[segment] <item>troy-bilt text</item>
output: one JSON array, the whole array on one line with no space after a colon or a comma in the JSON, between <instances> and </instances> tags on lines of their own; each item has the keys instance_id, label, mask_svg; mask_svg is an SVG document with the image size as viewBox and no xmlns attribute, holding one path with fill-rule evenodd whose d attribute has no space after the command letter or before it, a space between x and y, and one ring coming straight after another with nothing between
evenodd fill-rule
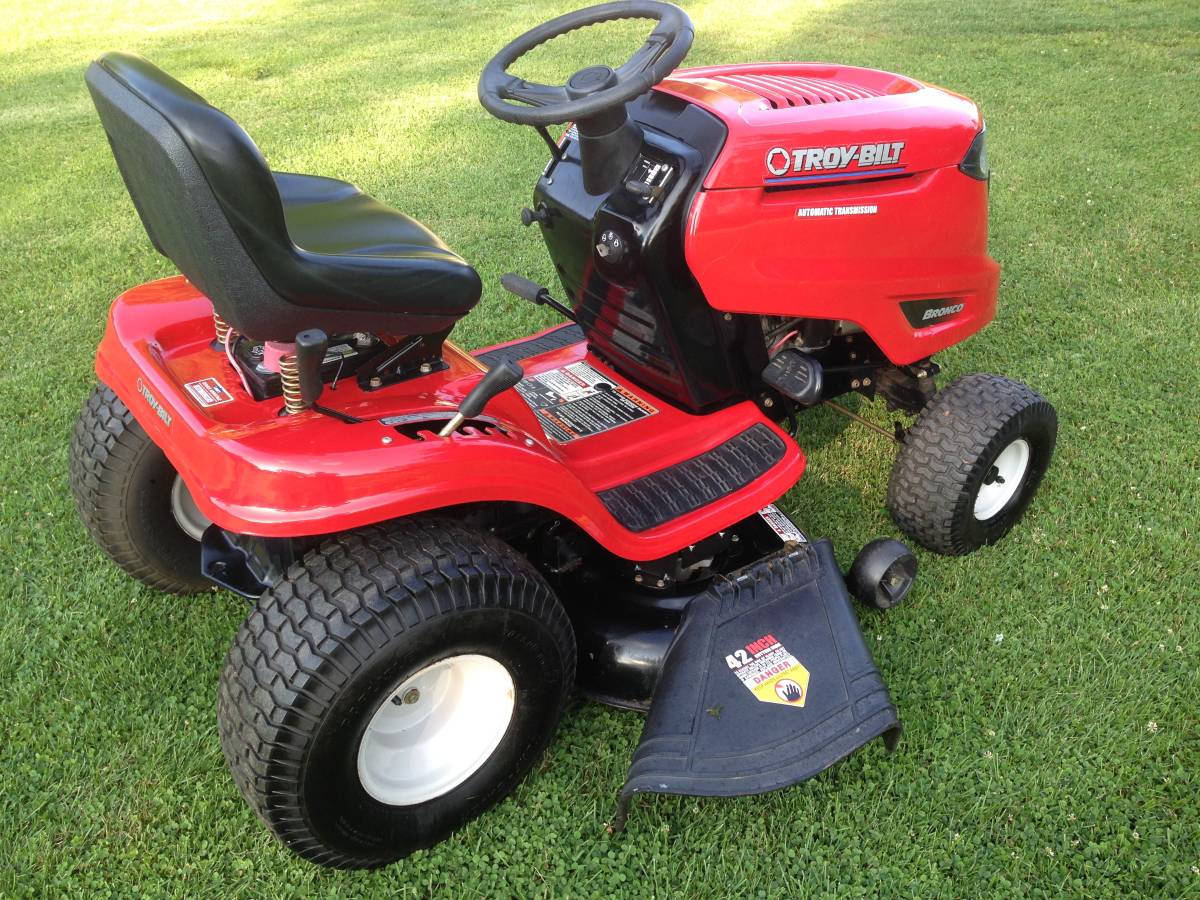
<instances>
[{"instance_id":1,"label":"troy-bilt text","mask_svg":"<svg viewBox=\"0 0 1200 900\"><path fill-rule=\"evenodd\" d=\"M886 142L872 144L792 149L781 147L771 148L766 155L766 166L771 175L778 176L821 170L842 170L856 162L859 169L891 165L899 162L905 142Z\"/></svg>"}]
</instances>

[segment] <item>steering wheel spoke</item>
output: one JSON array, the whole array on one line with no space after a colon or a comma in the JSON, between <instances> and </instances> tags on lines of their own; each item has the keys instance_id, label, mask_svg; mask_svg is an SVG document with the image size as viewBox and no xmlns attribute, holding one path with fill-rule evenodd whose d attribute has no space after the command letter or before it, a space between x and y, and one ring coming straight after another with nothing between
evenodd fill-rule
<instances>
[{"instance_id":1,"label":"steering wheel spoke","mask_svg":"<svg viewBox=\"0 0 1200 900\"><path fill-rule=\"evenodd\" d=\"M565 87L547 85L535 82L529 82L517 76L511 76L501 89L501 95L504 99L517 101L537 107L545 107L567 102L568 98Z\"/></svg>"},{"instance_id":2,"label":"steering wheel spoke","mask_svg":"<svg viewBox=\"0 0 1200 900\"><path fill-rule=\"evenodd\" d=\"M670 43L670 37L661 35L655 31L646 41L629 59L615 70L619 79L628 78L641 74L652 66L663 53Z\"/></svg>"}]
</instances>

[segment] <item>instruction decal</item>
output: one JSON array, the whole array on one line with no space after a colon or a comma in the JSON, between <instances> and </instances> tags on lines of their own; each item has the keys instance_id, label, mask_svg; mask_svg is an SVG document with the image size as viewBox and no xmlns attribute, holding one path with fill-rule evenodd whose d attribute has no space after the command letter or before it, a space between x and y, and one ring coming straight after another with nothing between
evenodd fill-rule
<instances>
[{"instance_id":1,"label":"instruction decal","mask_svg":"<svg viewBox=\"0 0 1200 900\"><path fill-rule=\"evenodd\" d=\"M562 443L603 433L657 413L657 408L587 363L578 362L526 378L517 385L517 391L536 414L547 436L554 441Z\"/></svg>"},{"instance_id":2,"label":"instruction decal","mask_svg":"<svg viewBox=\"0 0 1200 900\"><path fill-rule=\"evenodd\" d=\"M234 399L230 393L216 378L208 377L203 379L186 383L184 387L196 402L202 407L206 408L230 402Z\"/></svg>"},{"instance_id":3,"label":"instruction decal","mask_svg":"<svg viewBox=\"0 0 1200 900\"><path fill-rule=\"evenodd\" d=\"M748 690L761 702L803 707L807 701L810 673L772 634L766 634L729 654L725 658L727 665Z\"/></svg>"},{"instance_id":4,"label":"instruction decal","mask_svg":"<svg viewBox=\"0 0 1200 900\"><path fill-rule=\"evenodd\" d=\"M791 520L785 513L773 504L769 504L757 512L760 517L783 542L808 543L807 537Z\"/></svg>"}]
</instances>

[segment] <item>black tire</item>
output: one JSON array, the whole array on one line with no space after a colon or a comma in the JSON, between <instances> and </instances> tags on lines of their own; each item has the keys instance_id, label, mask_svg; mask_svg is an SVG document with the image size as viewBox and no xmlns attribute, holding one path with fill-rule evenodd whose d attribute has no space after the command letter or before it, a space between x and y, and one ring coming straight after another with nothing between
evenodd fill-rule
<instances>
[{"instance_id":1,"label":"black tire","mask_svg":"<svg viewBox=\"0 0 1200 900\"><path fill-rule=\"evenodd\" d=\"M371 869L435 844L503 799L538 760L557 728L574 677L576 646L569 619L546 582L527 560L493 536L448 521L414 519L360 530L328 539L290 568L284 580L261 598L234 639L221 680L217 714L223 749L241 794L273 833L299 856L330 867ZM438 797L406 805L382 803L366 791L358 775L359 744L372 717L405 680L432 664L461 654L481 654L503 664L513 681L514 713L494 750L468 778Z\"/></svg>"},{"instance_id":2,"label":"black tire","mask_svg":"<svg viewBox=\"0 0 1200 900\"><path fill-rule=\"evenodd\" d=\"M1057 434L1057 417L1053 406L1035 391L1017 381L996 375L972 374L954 380L932 398L906 436L891 474L887 503L892 516L904 532L926 548L947 555L961 555L1000 540L1021 517L1035 493L1051 461ZM999 509L985 518L976 517L976 501L986 480L997 477L993 468L1002 452L1021 439L1027 442L1028 459L1016 491Z\"/></svg>"},{"instance_id":3,"label":"black tire","mask_svg":"<svg viewBox=\"0 0 1200 900\"><path fill-rule=\"evenodd\" d=\"M171 492L178 474L162 451L152 441L124 404L109 387L101 385L92 391L75 423L70 449L69 482L81 520L99 547L130 575L157 590L185 594L212 588L212 583L200 574L200 543L181 528L172 511Z\"/></svg>"},{"instance_id":4,"label":"black tire","mask_svg":"<svg viewBox=\"0 0 1200 900\"><path fill-rule=\"evenodd\" d=\"M852 594L862 603L880 610L887 610L901 603L911 590L915 582L918 569L917 559L909 548L898 540L887 538L878 538L865 545L857 555L845 579Z\"/></svg>"}]
</instances>

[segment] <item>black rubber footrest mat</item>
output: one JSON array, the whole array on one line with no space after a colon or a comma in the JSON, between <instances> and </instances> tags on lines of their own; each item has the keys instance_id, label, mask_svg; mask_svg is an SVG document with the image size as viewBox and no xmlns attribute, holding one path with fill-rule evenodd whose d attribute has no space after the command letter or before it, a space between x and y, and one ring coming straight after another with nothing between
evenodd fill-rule
<instances>
[{"instance_id":1,"label":"black rubber footrest mat","mask_svg":"<svg viewBox=\"0 0 1200 900\"><path fill-rule=\"evenodd\" d=\"M644 792L707 796L734 796L760 793L793 785L820 773L881 734L891 750L901 730L897 711L862 635L829 541L784 549L721 579L689 604L664 662L641 738L620 796L616 825L622 825L632 796Z\"/></svg>"},{"instance_id":2,"label":"black rubber footrest mat","mask_svg":"<svg viewBox=\"0 0 1200 900\"><path fill-rule=\"evenodd\" d=\"M709 504L744 487L766 472L784 457L785 449L783 439L759 422L708 452L622 485L600 492L600 499L620 524L631 531L640 532L658 526Z\"/></svg>"},{"instance_id":3,"label":"black rubber footrest mat","mask_svg":"<svg viewBox=\"0 0 1200 900\"><path fill-rule=\"evenodd\" d=\"M518 361L585 340L582 328L575 324L566 324L546 333L528 338L510 345L481 353L473 354L475 358L490 368L507 360Z\"/></svg>"}]
</instances>

